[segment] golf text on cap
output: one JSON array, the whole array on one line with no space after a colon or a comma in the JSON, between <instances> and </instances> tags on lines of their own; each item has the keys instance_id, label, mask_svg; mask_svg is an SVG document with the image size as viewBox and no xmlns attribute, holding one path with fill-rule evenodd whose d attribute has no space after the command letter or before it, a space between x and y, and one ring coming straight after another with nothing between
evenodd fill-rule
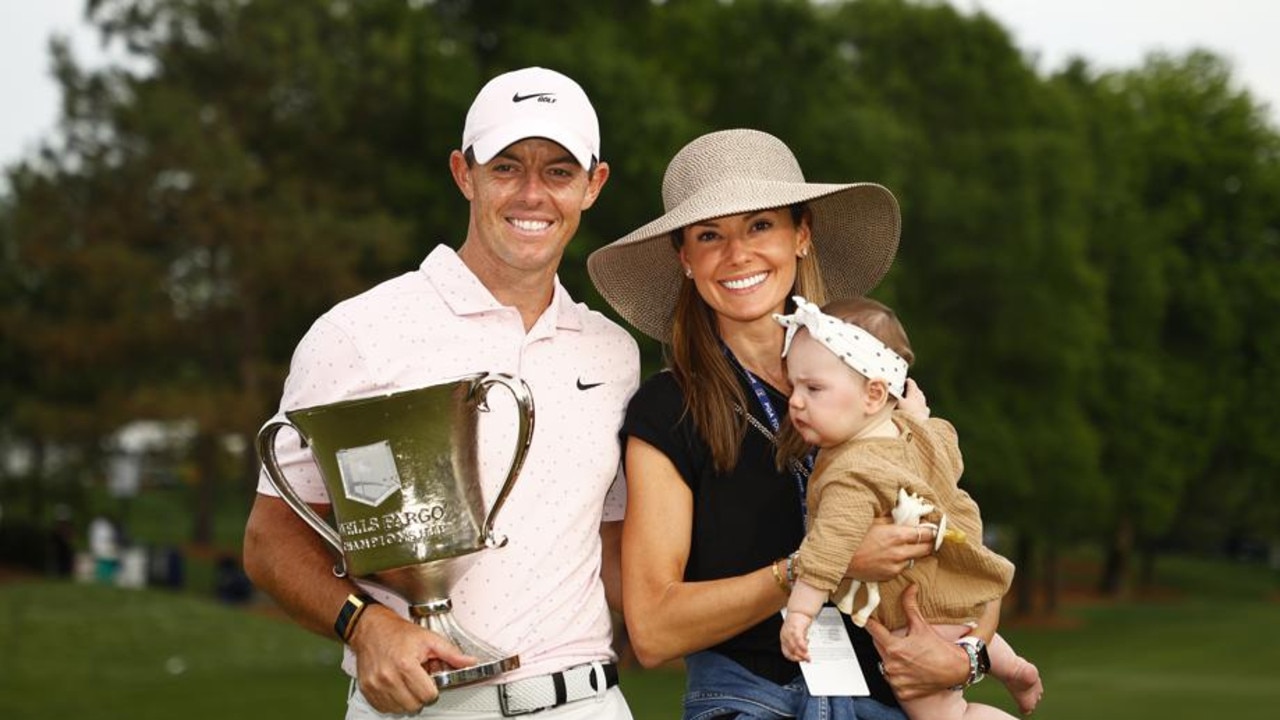
<instances>
[{"instance_id":1,"label":"golf text on cap","mask_svg":"<svg viewBox=\"0 0 1280 720\"><path fill-rule=\"evenodd\" d=\"M518 93L513 96L512 101L516 103L535 98L537 98L540 102L555 103L554 93L535 93L522 96Z\"/></svg>"}]
</instances>

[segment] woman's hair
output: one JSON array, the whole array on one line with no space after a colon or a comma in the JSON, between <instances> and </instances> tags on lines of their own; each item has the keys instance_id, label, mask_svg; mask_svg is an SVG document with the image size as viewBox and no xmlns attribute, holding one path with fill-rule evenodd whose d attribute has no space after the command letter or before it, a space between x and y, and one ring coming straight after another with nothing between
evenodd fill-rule
<instances>
[{"instance_id":1,"label":"woman's hair","mask_svg":"<svg viewBox=\"0 0 1280 720\"><path fill-rule=\"evenodd\" d=\"M914 353L905 329L894 311L878 301L862 296L833 300L822 308L824 314L861 328L879 340L905 360L909 368L914 362ZM808 453L809 447L792 424L788 421L778 434L776 459L779 470L785 469Z\"/></svg>"},{"instance_id":2,"label":"woman's hair","mask_svg":"<svg viewBox=\"0 0 1280 720\"><path fill-rule=\"evenodd\" d=\"M673 313L671 344L666 348L667 362L685 394L685 412L691 414L695 428L710 447L714 467L717 472L728 473L735 467L746 430L747 399L738 380L738 375L723 353L714 312L703 300L692 282L682 282ZM795 286L788 294L787 311L794 311L789 296L798 294L820 303L825 300L825 288L820 273L816 251L798 259ZM796 225L812 222L806 204L789 205L791 218ZM682 229L672 232L672 243L678 252L684 241Z\"/></svg>"}]
</instances>

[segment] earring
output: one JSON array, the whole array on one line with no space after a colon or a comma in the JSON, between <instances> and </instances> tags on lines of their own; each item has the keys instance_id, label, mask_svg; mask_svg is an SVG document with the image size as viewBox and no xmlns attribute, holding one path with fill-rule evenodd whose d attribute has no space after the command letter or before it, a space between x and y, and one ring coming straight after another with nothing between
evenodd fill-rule
<instances>
[{"instance_id":1,"label":"earring","mask_svg":"<svg viewBox=\"0 0 1280 720\"><path fill-rule=\"evenodd\" d=\"M684 269L684 273L686 278L692 278L693 274L691 267L687 266Z\"/></svg>"},{"instance_id":2,"label":"earring","mask_svg":"<svg viewBox=\"0 0 1280 720\"><path fill-rule=\"evenodd\" d=\"M806 258L809 253L809 246L806 245L800 249L799 254L800 258Z\"/></svg>"}]
</instances>

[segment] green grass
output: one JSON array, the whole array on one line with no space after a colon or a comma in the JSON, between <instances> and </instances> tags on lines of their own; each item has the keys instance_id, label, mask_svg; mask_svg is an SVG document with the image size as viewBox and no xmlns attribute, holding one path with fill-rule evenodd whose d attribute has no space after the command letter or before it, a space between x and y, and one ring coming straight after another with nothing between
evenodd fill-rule
<instances>
[{"instance_id":1,"label":"green grass","mask_svg":"<svg viewBox=\"0 0 1280 720\"><path fill-rule=\"evenodd\" d=\"M1257 565L1237 563L1217 558L1166 557L1157 562L1156 590L1145 599L1123 602L1094 602L1066 607L1051 627L1025 626L1007 618L1001 632L1021 654L1038 664L1047 693L1035 716L1041 720L1076 718L1191 719L1218 717L1249 720L1275 717L1280 701L1280 605L1280 574ZM1016 709L999 683L989 680L967 693L969 699L996 705L1016 714Z\"/></svg>"},{"instance_id":2,"label":"green grass","mask_svg":"<svg viewBox=\"0 0 1280 720\"><path fill-rule=\"evenodd\" d=\"M1156 604L1138 604L1082 609L1069 613L1080 625L1050 630L1012 627L1003 632L1020 653L1036 662L1045 681L1046 696L1035 716L1048 720L1063 718L1208 718L1217 715L1235 720L1273 718L1280 703L1280 649L1273 640L1280 637L1280 605L1262 600L1221 600L1196 599ZM1015 708L999 684L989 680L970 692L969 699L994 704L1012 712Z\"/></svg>"},{"instance_id":3,"label":"green grass","mask_svg":"<svg viewBox=\"0 0 1280 720\"><path fill-rule=\"evenodd\" d=\"M223 605L202 597L158 591L135 591L58 582L26 581L0 584L0 718L16 720L133 718L143 720L179 717L188 720L342 717L346 686L337 643L304 632L276 616ZM1280 607L1275 598L1276 574L1256 567L1182 559L1162 563L1160 581L1184 593L1164 593L1166 600L1067 607L1053 627L1023 626L1007 620L1004 635L1041 668L1048 692L1035 717L1045 720L1088 719L1197 719L1218 716L1241 720L1273 718L1280 703ZM637 720L678 717L684 676L673 670L625 670L622 683ZM989 680L970 691L969 698L1013 710L1000 685Z\"/></svg>"},{"instance_id":4,"label":"green grass","mask_svg":"<svg viewBox=\"0 0 1280 720\"><path fill-rule=\"evenodd\" d=\"M620 683L635 720L667 720L680 717L685 678L682 670L663 667L655 670L633 669L624 669L621 673Z\"/></svg>"},{"instance_id":5,"label":"green grass","mask_svg":"<svg viewBox=\"0 0 1280 720\"><path fill-rule=\"evenodd\" d=\"M159 591L137 591L64 583L25 582L0 586L0 717L15 720L126 718L142 720L217 718L341 717L335 709L344 703L346 684L337 668L340 647L278 620L219 605L211 601Z\"/></svg>"}]
</instances>

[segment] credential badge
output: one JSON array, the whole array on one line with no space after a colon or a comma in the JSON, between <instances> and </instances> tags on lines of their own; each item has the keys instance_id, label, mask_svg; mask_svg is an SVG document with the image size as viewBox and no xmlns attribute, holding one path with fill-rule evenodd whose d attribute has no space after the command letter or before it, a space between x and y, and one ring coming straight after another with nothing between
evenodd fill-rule
<instances>
[{"instance_id":1,"label":"credential badge","mask_svg":"<svg viewBox=\"0 0 1280 720\"><path fill-rule=\"evenodd\" d=\"M389 442L385 440L374 444L338 450L336 455L345 495L347 499L373 507L377 506L401 488L401 482Z\"/></svg>"}]
</instances>

